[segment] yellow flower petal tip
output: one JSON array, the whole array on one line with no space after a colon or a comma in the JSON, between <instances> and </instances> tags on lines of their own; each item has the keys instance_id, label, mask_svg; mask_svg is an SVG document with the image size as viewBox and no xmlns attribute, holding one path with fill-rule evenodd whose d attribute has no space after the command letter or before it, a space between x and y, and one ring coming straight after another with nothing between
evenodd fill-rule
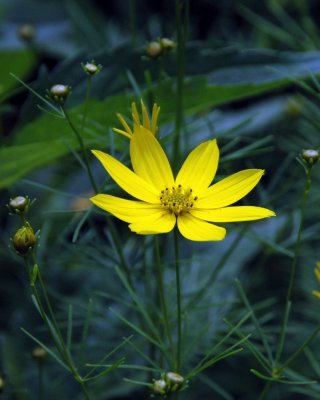
<instances>
[{"instance_id":1,"label":"yellow flower petal tip","mask_svg":"<svg viewBox=\"0 0 320 400\"><path fill-rule=\"evenodd\" d=\"M131 109L135 126L130 143L130 154L133 171L110 155L97 150L91 152L97 157L111 177L121 188L136 199L128 200L104 194L100 194L90 198L94 204L118 218L128 223L131 231L141 235L166 233L171 231L177 223L180 232L186 239L194 241L215 241L224 240L226 233L226 229L212 223L252 221L275 216L273 211L262 207L252 206L230 206L248 194L259 182L265 170L249 169L238 172L213 184L219 161L219 151L216 140L210 140L199 145L189 154L176 177L174 178L169 161L159 142L155 137L153 128L160 108L154 105L154 118L150 120L142 102L142 120L140 119L134 102Z\"/></svg>"},{"instance_id":2,"label":"yellow flower petal tip","mask_svg":"<svg viewBox=\"0 0 320 400\"><path fill-rule=\"evenodd\" d=\"M151 119L146 107L141 98L141 118L137 109L136 103L134 101L131 105L132 125L130 126L126 121L123 116L119 113L116 114L123 128L123 129L116 128L112 128L114 132L116 132L130 139L136 130L140 128L141 126L148 130L154 135L156 135L158 128L157 124L160 108L155 102L152 109Z\"/></svg>"}]
</instances>

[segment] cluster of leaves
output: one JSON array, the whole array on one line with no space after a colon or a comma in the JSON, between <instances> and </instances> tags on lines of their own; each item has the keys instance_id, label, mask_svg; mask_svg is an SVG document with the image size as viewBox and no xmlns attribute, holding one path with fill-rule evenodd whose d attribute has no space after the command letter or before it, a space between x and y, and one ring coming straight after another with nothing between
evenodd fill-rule
<instances>
[{"instance_id":1,"label":"cluster of leaves","mask_svg":"<svg viewBox=\"0 0 320 400\"><path fill-rule=\"evenodd\" d=\"M144 57L144 42L162 35L175 36L172 2L163 2L163 10L144 5L149 20L144 24L116 1L105 10L106 23L99 8L88 1L45 2L4 1L6 35L0 36L0 109L2 145L0 149L1 234L0 327L0 373L7 383L4 394L9 399L33 399L37 380L37 369L30 355L35 344L33 338L46 345L53 356L45 365L44 376L46 399L71 398L80 390L52 359L57 355L30 298L27 278L15 254L7 249L9 238L17 228L16 220L7 216L5 204L12 195L25 194L38 199L30 210L30 221L41 233L37 257L47 283L61 329L84 374L93 371L92 389L93 399L141 398L147 394L132 381L149 382L161 376L163 359L157 356L159 348L165 355L168 351L155 337L163 331L158 308L152 239L131 235L124 223L114 224L122 243L114 242L106 217L89 206L90 184L78 156L79 144L59 109L45 98L46 89L57 82L73 86L66 106L75 125L80 126L86 106L87 116L83 137L87 149L95 148L126 157L127 142L110 131L117 124L116 113L128 115L131 102L143 98L149 106L155 101L161 106L160 136L169 149L174 130L177 56L174 52L155 62ZM296 52L316 49L319 32L311 16L315 2L308 7L297 2L266 1L260 9L249 2L236 2L231 10L225 5L214 5L215 21L211 30L200 29L207 15L201 7L208 7L205 1L190 7L190 37L207 39L187 43L183 104L184 122L182 154L207 138L217 137L221 151L220 177L247 167L266 168L263 184L248 201L274 209L279 216L267 222L230 227L227 239L219 244L181 244L182 270L184 337L183 372L191 381L185 398L257 399L267 381L280 381L270 388L270 398L320 398L320 386L316 382L320 373L320 361L311 344L280 378L272 375L272 355L276 346L299 224L299 210L304 188L305 173L295 159L302 149L319 147L318 131L320 118L317 77L320 73L320 52ZM318 324L318 305L310 295L314 288L313 267L319 256L315 251L319 238L318 205L320 193L318 177L313 174L287 336L284 359L288 358ZM161 242L162 261L167 267L166 282L169 299L174 303L173 257L170 238ZM79 64L93 59L104 67L92 82L92 99L85 105L87 77ZM34 42L24 44L13 38L20 24L34 20L36 30ZM95 177L104 191L115 192L116 188L92 158ZM21 7L37 8L37 19L21 20ZM224 30L218 37L218 28L228 21L232 37ZM121 368L106 374L113 363ZM175 319L175 306L171 306L170 319ZM261 45L270 48L246 50ZM244 351L229 359L241 347ZM133 14L137 4L131 0ZM288 26L288 33L278 25ZM22 334L20 326L29 334ZM131 32L122 26L131 26Z\"/></svg>"}]
</instances>

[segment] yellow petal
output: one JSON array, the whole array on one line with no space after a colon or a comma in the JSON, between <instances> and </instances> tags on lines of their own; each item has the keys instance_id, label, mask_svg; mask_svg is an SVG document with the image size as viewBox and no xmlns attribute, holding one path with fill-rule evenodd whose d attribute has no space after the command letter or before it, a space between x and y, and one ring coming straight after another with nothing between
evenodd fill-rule
<instances>
[{"instance_id":1,"label":"yellow petal","mask_svg":"<svg viewBox=\"0 0 320 400\"><path fill-rule=\"evenodd\" d=\"M155 103L154 103L152 111L151 124L151 130L154 135L156 134L158 129L157 124L158 116L160 111L160 107Z\"/></svg>"},{"instance_id":2,"label":"yellow petal","mask_svg":"<svg viewBox=\"0 0 320 400\"><path fill-rule=\"evenodd\" d=\"M134 130L141 125L139 115L137 109L136 104L133 102L131 106L132 112L132 116L133 120Z\"/></svg>"},{"instance_id":3,"label":"yellow petal","mask_svg":"<svg viewBox=\"0 0 320 400\"><path fill-rule=\"evenodd\" d=\"M89 199L92 203L122 220L129 223L143 221L148 218L152 218L159 217L159 215L163 214L163 207L143 202L137 201L128 200L105 194L99 194Z\"/></svg>"},{"instance_id":4,"label":"yellow petal","mask_svg":"<svg viewBox=\"0 0 320 400\"><path fill-rule=\"evenodd\" d=\"M320 292L315 290L313 290L312 293L314 295L319 298L320 298Z\"/></svg>"},{"instance_id":5,"label":"yellow petal","mask_svg":"<svg viewBox=\"0 0 320 400\"><path fill-rule=\"evenodd\" d=\"M216 140L210 140L199 145L190 153L182 166L176 178L176 184L180 184L184 187L192 188L194 194L198 196L210 185L216 173L219 159L219 152Z\"/></svg>"},{"instance_id":6,"label":"yellow petal","mask_svg":"<svg viewBox=\"0 0 320 400\"><path fill-rule=\"evenodd\" d=\"M268 209L260 207L250 206L237 206L233 207L228 207L217 209L196 209L190 210L190 213L197 218L212 222L236 222L256 220L269 217L275 216L274 212Z\"/></svg>"},{"instance_id":7,"label":"yellow petal","mask_svg":"<svg viewBox=\"0 0 320 400\"><path fill-rule=\"evenodd\" d=\"M142 124L146 129L151 130L150 122L148 113L145 106L143 102L143 100L141 100L141 104L142 116L143 124Z\"/></svg>"},{"instance_id":8,"label":"yellow petal","mask_svg":"<svg viewBox=\"0 0 320 400\"><path fill-rule=\"evenodd\" d=\"M117 128L112 128L114 132L120 133L122 135L130 139L131 139L132 135L125 131Z\"/></svg>"},{"instance_id":9,"label":"yellow petal","mask_svg":"<svg viewBox=\"0 0 320 400\"><path fill-rule=\"evenodd\" d=\"M174 214L169 212L165 210L162 210L162 213L145 219L135 223L129 225L130 230L139 234L151 234L166 233L171 231L174 227L176 222L176 218Z\"/></svg>"},{"instance_id":10,"label":"yellow petal","mask_svg":"<svg viewBox=\"0 0 320 400\"><path fill-rule=\"evenodd\" d=\"M168 160L160 144L151 132L140 125L140 128L135 131L130 143L130 152L132 165L135 172L138 175L158 189L158 193L168 186L172 186L174 182L172 171Z\"/></svg>"},{"instance_id":11,"label":"yellow petal","mask_svg":"<svg viewBox=\"0 0 320 400\"><path fill-rule=\"evenodd\" d=\"M140 200L155 204L160 204L159 191L152 185L136 174L120 162L108 154L98 150L92 150L93 154L97 157L114 181L123 189L134 197Z\"/></svg>"},{"instance_id":12,"label":"yellow petal","mask_svg":"<svg viewBox=\"0 0 320 400\"><path fill-rule=\"evenodd\" d=\"M320 270L317 268L315 268L314 271L317 281L320 283Z\"/></svg>"},{"instance_id":13,"label":"yellow petal","mask_svg":"<svg viewBox=\"0 0 320 400\"><path fill-rule=\"evenodd\" d=\"M119 129L117 128L113 128L114 131L119 133L129 138L130 139L132 135L132 131L130 127L120 113L118 113L117 116L121 124L123 125L124 129L124 130Z\"/></svg>"},{"instance_id":14,"label":"yellow petal","mask_svg":"<svg viewBox=\"0 0 320 400\"><path fill-rule=\"evenodd\" d=\"M193 241L214 241L223 240L225 236L226 232L225 228L214 225L201 220L195 217L188 213L183 213L178 216L178 227L181 234L186 238Z\"/></svg>"},{"instance_id":15,"label":"yellow petal","mask_svg":"<svg viewBox=\"0 0 320 400\"><path fill-rule=\"evenodd\" d=\"M258 169L247 169L234 174L209 187L206 191L203 192L197 201L196 206L198 208L203 208L208 209L224 207L234 203L242 198L252 190L257 184L265 171Z\"/></svg>"}]
</instances>

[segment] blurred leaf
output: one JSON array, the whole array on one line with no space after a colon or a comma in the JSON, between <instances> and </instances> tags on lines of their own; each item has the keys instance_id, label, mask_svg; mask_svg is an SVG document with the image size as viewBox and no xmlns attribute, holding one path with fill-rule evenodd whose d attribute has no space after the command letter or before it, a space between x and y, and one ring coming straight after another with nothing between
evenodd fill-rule
<instances>
[{"instance_id":1,"label":"blurred leaf","mask_svg":"<svg viewBox=\"0 0 320 400\"><path fill-rule=\"evenodd\" d=\"M36 64L37 59L34 51L25 49L26 50L2 50L0 53L0 101L5 99L10 93L13 89L20 85L16 80L8 74L13 73L18 76L22 79L26 79Z\"/></svg>"}]
</instances>

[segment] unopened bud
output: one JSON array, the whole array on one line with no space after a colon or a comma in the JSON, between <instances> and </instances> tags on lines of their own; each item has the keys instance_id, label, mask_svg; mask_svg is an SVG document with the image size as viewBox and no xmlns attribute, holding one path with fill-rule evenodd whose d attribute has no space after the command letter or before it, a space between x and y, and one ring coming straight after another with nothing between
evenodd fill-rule
<instances>
[{"instance_id":1,"label":"unopened bud","mask_svg":"<svg viewBox=\"0 0 320 400\"><path fill-rule=\"evenodd\" d=\"M85 63L87 64L82 64L82 67L85 72L90 76L92 76L98 74L101 70L102 69L102 65L98 65L93 61L89 62Z\"/></svg>"},{"instance_id":2,"label":"unopened bud","mask_svg":"<svg viewBox=\"0 0 320 400\"><path fill-rule=\"evenodd\" d=\"M164 395L166 391L167 384L166 384L165 380L161 379L157 380L155 380L152 386L152 388L153 392L157 394Z\"/></svg>"},{"instance_id":3,"label":"unopened bud","mask_svg":"<svg viewBox=\"0 0 320 400\"><path fill-rule=\"evenodd\" d=\"M175 42L168 38L161 38L160 40L160 44L163 50L168 51L169 51L173 50L176 46Z\"/></svg>"},{"instance_id":4,"label":"unopened bud","mask_svg":"<svg viewBox=\"0 0 320 400\"><path fill-rule=\"evenodd\" d=\"M308 163L312 165L319 161L319 153L317 150L311 149L307 149L302 151L302 156L304 160L308 162Z\"/></svg>"},{"instance_id":5,"label":"unopened bud","mask_svg":"<svg viewBox=\"0 0 320 400\"><path fill-rule=\"evenodd\" d=\"M30 200L28 197L18 196L11 199L10 200L8 207L9 206L10 211L16 214L20 215L27 212L30 204Z\"/></svg>"},{"instance_id":6,"label":"unopened bud","mask_svg":"<svg viewBox=\"0 0 320 400\"><path fill-rule=\"evenodd\" d=\"M35 34L35 29L33 25L29 24L25 24L21 26L20 26L17 33L20 39L26 42L27 43L29 43L33 41Z\"/></svg>"},{"instance_id":7,"label":"unopened bud","mask_svg":"<svg viewBox=\"0 0 320 400\"><path fill-rule=\"evenodd\" d=\"M31 226L24 226L18 230L15 234L12 239L13 246L19 256L26 257L32 251L36 244L37 239L35 234Z\"/></svg>"},{"instance_id":8,"label":"unopened bud","mask_svg":"<svg viewBox=\"0 0 320 400\"><path fill-rule=\"evenodd\" d=\"M184 381L184 379L180 374L172 372L168 372L167 374L166 372L166 380L168 383L177 384L182 384Z\"/></svg>"},{"instance_id":9,"label":"unopened bud","mask_svg":"<svg viewBox=\"0 0 320 400\"><path fill-rule=\"evenodd\" d=\"M31 353L32 357L35 361L42 362L46 361L46 360L48 357L48 352L44 349L41 347L35 347L32 351Z\"/></svg>"},{"instance_id":10,"label":"unopened bud","mask_svg":"<svg viewBox=\"0 0 320 400\"><path fill-rule=\"evenodd\" d=\"M71 87L67 85L61 84L56 84L51 87L48 93L51 98L56 102L61 104L62 103L66 100L68 96L71 92Z\"/></svg>"},{"instance_id":11,"label":"unopened bud","mask_svg":"<svg viewBox=\"0 0 320 400\"><path fill-rule=\"evenodd\" d=\"M1 375L0 377L0 393L4 393L3 392L5 388L5 381L3 377Z\"/></svg>"},{"instance_id":12,"label":"unopened bud","mask_svg":"<svg viewBox=\"0 0 320 400\"><path fill-rule=\"evenodd\" d=\"M162 54L162 47L159 42L153 41L149 43L148 44L146 48L146 53L150 58L155 59L159 58Z\"/></svg>"}]
</instances>

